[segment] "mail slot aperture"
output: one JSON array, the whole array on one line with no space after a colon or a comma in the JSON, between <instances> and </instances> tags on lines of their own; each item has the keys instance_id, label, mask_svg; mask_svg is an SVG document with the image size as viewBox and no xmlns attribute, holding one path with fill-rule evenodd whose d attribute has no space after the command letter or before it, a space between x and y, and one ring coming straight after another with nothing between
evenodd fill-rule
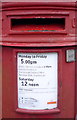
<instances>
[{"instance_id":1,"label":"mail slot aperture","mask_svg":"<svg viewBox=\"0 0 77 120\"><path fill-rule=\"evenodd\" d=\"M35 32L39 31L37 32L42 31L60 31L65 30L65 18L25 18L21 19L23 18L19 19L15 18L17 19L11 19L11 29L15 31L26 31Z\"/></svg>"}]
</instances>

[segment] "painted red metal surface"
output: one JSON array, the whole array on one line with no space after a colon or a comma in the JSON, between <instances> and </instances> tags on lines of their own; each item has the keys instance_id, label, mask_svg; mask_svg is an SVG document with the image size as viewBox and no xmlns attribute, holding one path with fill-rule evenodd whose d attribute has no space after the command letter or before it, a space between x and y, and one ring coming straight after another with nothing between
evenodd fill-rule
<instances>
[{"instance_id":1,"label":"painted red metal surface","mask_svg":"<svg viewBox=\"0 0 77 120\"><path fill-rule=\"evenodd\" d=\"M21 2L17 3L18 2L12 3L12 2L10 3L6 2L8 3L3 3L3 7L2 11L3 15L2 20L3 18L3 39L1 43L0 41L0 44L7 46L36 46L36 43L38 43L37 45L42 47L43 46L65 46L74 45L76 44L75 37L75 26L72 25L74 24L73 22L75 18L75 4L74 2L68 3L70 2L65 2L59 3L61 2L55 3L56 2L46 3L38 3L40 2L32 3L25 3ZM36 25L27 25L27 28L26 26L22 24L16 25L14 24L12 27L12 19L31 19L36 18L36 19L40 18L44 19L49 18L61 18L65 19L65 25L59 24L51 25L51 27L47 24L44 26L46 27L39 25L40 26ZM36 28L37 26L38 28ZM38 36L40 37L37 37ZM59 36L61 37L58 37Z\"/></svg>"},{"instance_id":2,"label":"painted red metal surface","mask_svg":"<svg viewBox=\"0 0 77 120\"><path fill-rule=\"evenodd\" d=\"M75 63L66 63L65 58L65 52L67 48L66 47L57 49L56 50L51 48L50 50L48 47L47 51L58 51L59 55L59 86L58 84L59 90L59 95L58 97L59 101L58 106L59 104L59 110L55 109L46 111L43 110L42 112L40 111L36 111L26 110L28 111L21 109L17 109L17 81L16 76L17 78L16 59L16 53L15 51L33 52L34 49L22 49L10 47L3 47L3 51L2 54L3 60L2 64L3 68L3 72L2 76L3 82L3 117L6 118L74 118L75 116L75 74ZM45 52L46 48L45 50L40 48L38 50L36 46L37 52ZM68 49L73 49L73 47L72 47ZM67 67L68 69L69 72L67 72ZM7 67L7 72L6 70ZM7 97L6 95L7 93ZM59 111L60 109L60 113Z\"/></svg>"},{"instance_id":3,"label":"painted red metal surface","mask_svg":"<svg viewBox=\"0 0 77 120\"><path fill-rule=\"evenodd\" d=\"M0 41L0 45L2 45L2 69L2 91L3 97L2 95L3 104L2 102L3 112L3 118L37 118L35 119L44 118L75 118L77 113L76 109L77 95L76 87L77 81L75 77L75 62L66 63L66 58L66 53L65 55L67 49L75 49L77 43L75 33L75 24L74 26L75 12L76 8L75 7L75 3L64 3L66 2L58 3L39 3L30 3L26 2L24 3L22 2L16 3L12 2L14 3L3 3L2 14L2 21L3 19L2 28L2 41ZM54 51L58 52L59 57L58 62L59 60L58 67L58 76L59 74L58 81L58 108L50 110L39 110L39 111L19 109L18 107L17 98L17 53L20 52L30 52L28 53L35 52L39 52L37 53L44 52L54 52ZM46 25L39 25L33 24L35 25L30 24L25 26L25 25L16 23L12 24L12 19L16 20L17 19L32 19L34 18L39 19L39 18L43 19L50 18L48 19L56 18L65 19L65 24L56 24L56 23L52 25L44 24Z\"/></svg>"}]
</instances>

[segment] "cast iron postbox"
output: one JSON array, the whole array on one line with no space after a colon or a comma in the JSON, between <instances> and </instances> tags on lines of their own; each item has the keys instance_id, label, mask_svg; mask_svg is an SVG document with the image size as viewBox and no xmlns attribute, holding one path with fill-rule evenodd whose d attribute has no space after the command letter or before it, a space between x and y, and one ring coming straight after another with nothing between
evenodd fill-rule
<instances>
[{"instance_id":1,"label":"cast iron postbox","mask_svg":"<svg viewBox=\"0 0 77 120\"><path fill-rule=\"evenodd\" d=\"M76 86L77 82L75 78L75 60L76 62L75 53L75 49L76 45L75 38L75 3L64 3L66 2L58 3L44 3L36 2L38 3L16 2L8 2L6 3L1 3L3 4L2 9L2 43L0 43L2 46L2 72L3 94L2 98L3 102L2 106L3 112L3 118L59 118L71 118L75 119L76 117L77 112L76 107L77 101L76 97L77 95L76 90Z\"/></svg>"}]
</instances>

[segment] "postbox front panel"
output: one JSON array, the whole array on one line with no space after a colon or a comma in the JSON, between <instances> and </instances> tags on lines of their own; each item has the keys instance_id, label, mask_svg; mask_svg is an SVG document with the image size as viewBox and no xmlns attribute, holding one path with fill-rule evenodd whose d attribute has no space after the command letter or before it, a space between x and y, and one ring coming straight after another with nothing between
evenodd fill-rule
<instances>
[{"instance_id":1,"label":"postbox front panel","mask_svg":"<svg viewBox=\"0 0 77 120\"><path fill-rule=\"evenodd\" d=\"M2 40L0 43L3 46L2 51L2 85L3 93L2 97L3 105L2 103L3 114L3 118L36 118L36 120L39 120L39 118L75 118L76 116L76 108L77 96L76 85L77 83L75 79L75 48L76 44L75 37L75 15L76 7L74 3L73 2L69 3L65 2L60 3L50 2L47 3L43 2L37 2L33 3L21 2L17 3L13 2L3 2L2 11Z\"/></svg>"},{"instance_id":2,"label":"postbox front panel","mask_svg":"<svg viewBox=\"0 0 77 120\"><path fill-rule=\"evenodd\" d=\"M40 49L42 48L36 49L37 48L32 49L22 48L14 48L4 47L3 52L3 100L3 114L4 118L10 118L8 117L15 118L61 118L67 117L69 118L74 117L74 106L75 96L74 98L75 92L74 94L75 86L75 64L74 60L69 62L67 61L71 59L67 59L72 53L71 54L67 54L67 50L73 50L75 49L71 47L67 48L66 47L61 49L59 47L58 49L46 48ZM7 94L8 92L7 97L6 96L6 92ZM6 70L7 67L7 72Z\"/></svg>"},{"instance_id":3,"label":"postbox front panel","mask_svg":"<svg viewBox=\"0 0 77 120\"><path fill-rule=\"evenodd\" d=\"M58 99L57 100L58 94L58 87L57 89L58 83L58 70L58 54L55 52L51 52L53 53L18 53L17 56L17 71L18 87L18 108L27 109L37 110L52 109L57 107L57 103Z\"/></svg>"}]
</instances>

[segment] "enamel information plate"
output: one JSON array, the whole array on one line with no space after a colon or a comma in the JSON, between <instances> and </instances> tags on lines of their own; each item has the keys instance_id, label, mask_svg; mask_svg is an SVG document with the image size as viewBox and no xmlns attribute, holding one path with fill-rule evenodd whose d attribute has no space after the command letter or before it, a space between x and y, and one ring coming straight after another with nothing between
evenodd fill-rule
<instances>
[{"instance_id":1,"label":"enamel information plate","mask_svg":"<svg viewBox=\"0 0 77 120\"><path fill-rule=\"evenodd\" d=\"M26 109L37 110L52 109L57 107L57 103L58 97L57 99L58 93L58 54L55 52L51 52L53 53L18 53L17 56L17 70L18 88L18 108Z\"/></svg>"}]
</instances>

